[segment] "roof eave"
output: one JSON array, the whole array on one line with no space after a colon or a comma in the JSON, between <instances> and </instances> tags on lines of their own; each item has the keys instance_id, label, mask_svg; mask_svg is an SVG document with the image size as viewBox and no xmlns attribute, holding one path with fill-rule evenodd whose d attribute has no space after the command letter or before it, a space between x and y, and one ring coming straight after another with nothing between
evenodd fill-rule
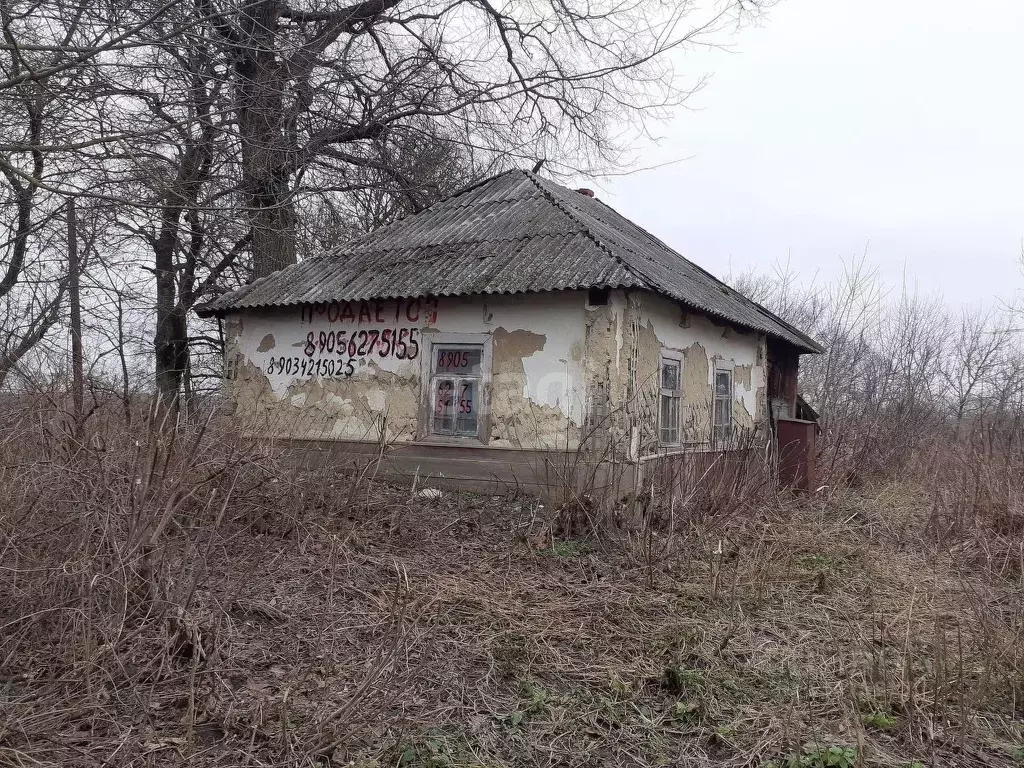
<instances>
[{"instance_id":1,"label":"roof eave","mask_svg":"<svg viewBox=\"0 0 1024 768\"><path fill-rule=\"evenodd\" d=\"M763 333L797 349L803 354L823 354L826 350L818 343L779 318L775 318L777 322L787 327L796 339L803 343L798 343L777 333L753 326L741 323L733 319L698 306L692 305L653 287L644 287L643 290L648 290L689 307L690 310L723 321L740 328ZM206 319L213 317L221 318L233 312L269 310L300 306L308 302L296 301L251 305L243 303L217 306L222 300L231 295L227 294L217 299L196 306L192 309L198 317ZM617 283L596 283L585 286L569 286L565 288L538 292L546 293L558 290L587 290L591 288L639 288L635 285L628 286ZM483 291L474 293L467 292L438 294L442 296L460 296L513 295L531 293L530 291L508 291L492 292ZM422 297L428 294L399 295L368 297L363 301Z\"/></svg>"},{"instance_id":2,"label":"roof eave","mask_svg":"<svg viewBox=\"0 0 1024 768\"><path fill-rule=\"evenodd\" d=\"M214 302L207 302L193 307L193 310L198 317L205 319L213 317L223 317L229 310L223 310L213 307Z\"/></svg>"},{"instance_id":3,"label":"roof eave","mask_svg":"<svg viewBox=\"0 0 1024 768\"><path fill-rule=\"evenodd\" d=\"M374 295L353 299L329 299L325 301L378 301L400 299L425 298L429 296L448 297L461 297L505 295L510 296L537 293L556 293L562 291L585 291L593 288L634 289L642 287L635 284L626 284L615 281L609 282L596 282L584 285L572 285L544 290L532 290L514 291L502 290L460 291L433 293L401 293ZM201 318L222 317L233 312L268 310L302 306L313 303L324 303L324 300L312 301L299 300L250 304L243 301L224 305L219 304L232 294L225 294L224 296L193 307L193 311Z\"/></svg>"}]
</instances>

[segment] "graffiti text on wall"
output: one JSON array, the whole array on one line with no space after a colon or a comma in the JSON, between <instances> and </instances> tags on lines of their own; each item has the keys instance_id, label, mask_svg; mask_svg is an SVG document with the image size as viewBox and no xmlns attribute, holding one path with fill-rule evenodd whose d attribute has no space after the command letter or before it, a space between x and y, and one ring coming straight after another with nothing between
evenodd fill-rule
<instances>
[{"instance_id":1,"label":"graffiti text on wall","mask_svg":"<svg viewBox=\"0 0 1024 768\"><path fill-rule=\"evenodd\" d=\"M270 357L265 370L268 375L291 375L297 377L345 378L351 376L355 370L355 363L353 359L329 359L325 358L309 359L294 357Z\"/></svg>"},{"instance_id":2,"label":"graffiti text on wall","mask_svg":"<svg viewBox=\"0 0 1024 768\"><path fill-rule=\"evenodd\" d=\"M270 357L265 370L267 374L301 377L343 378L351 377L356 369L357 361L373 357L412 360L418 358L420 351L420 328L386 328L382 330L375 329L343 330L308 332L305 338L301 357Z\"/></svg>"},{"instance_id":3,"label":"graffiti text on wall","mask_svg":"<svg viewBox=\"0 0 1024 768\"><path fill-rule=\"evenodd\" d=\"M301 323L310 323L324 321L333 324L368 325L372 324L381 325L412 323L420 323L433 324L437 321L438 301L437 297L366 301L341 301L321 302L302 306L300 312Z\"/></svg>"},{"instance_id":4,"label":"graffiti text on wall","mask_svg":"<svg viewBox=\"0 0 1024 768\"><path fill-rule=\"evenodd\" d=\"M415 328L361 329L350 334L346 330L311 332L307 334L303 351L306 357L335 354L351 358L377 355L382 358L389 357L400 359L414 359L418 357L420 347L419 342L420 330Z\"/></svg>"},{"instance_id":5,"label":"graffiti text on wall","mask_svg":"<svg viewBox=\"0 0 1024 768\"><path fill-rule=\"evenodd\" d=\"M421 327L436 324L438 312L438 298L412 298L404 299L364 301L332 301L305 305L300 308L300 322L308 329L311 324L315 330L307 330L294 346L302 350L293 356L267 357L263 366L265 374L301 378L347 378L353 375L361 363L373 359L416 360L421 352Z\"/></svg>"}]
</instances>

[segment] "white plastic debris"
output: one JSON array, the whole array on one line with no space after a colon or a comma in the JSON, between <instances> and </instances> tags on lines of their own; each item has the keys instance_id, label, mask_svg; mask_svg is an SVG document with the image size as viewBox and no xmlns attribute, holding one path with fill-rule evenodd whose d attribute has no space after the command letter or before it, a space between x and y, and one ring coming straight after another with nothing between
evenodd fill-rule
<instances>
[{"instance_id":1,"label":"white plastic debris","mask_svg":"<svg viewBox=\"0 0 1024 768\"><path fill-rule=\"evenodd\" d=\"M434 488L424 488L417 492L417 497L428 499L438 499L442 498L444 494L440 489Z\"/></svg>"}]
</instances>

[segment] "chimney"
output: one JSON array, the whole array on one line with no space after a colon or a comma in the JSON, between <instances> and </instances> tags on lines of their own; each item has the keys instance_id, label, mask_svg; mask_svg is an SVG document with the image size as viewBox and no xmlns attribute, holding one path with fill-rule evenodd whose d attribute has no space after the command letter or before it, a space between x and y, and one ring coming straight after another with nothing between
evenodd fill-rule
<instances>
[{"instance_id":1,"label":"chimney","mask_svg":"<svg viewBox=\"0 0 1024 768\"><path fill-rule=\"evenodd\" d=\"M576 191L581 194L588 197L593 198L596 196L593 190L588 188L578 188Z\"/></svg>"}]
</instances>

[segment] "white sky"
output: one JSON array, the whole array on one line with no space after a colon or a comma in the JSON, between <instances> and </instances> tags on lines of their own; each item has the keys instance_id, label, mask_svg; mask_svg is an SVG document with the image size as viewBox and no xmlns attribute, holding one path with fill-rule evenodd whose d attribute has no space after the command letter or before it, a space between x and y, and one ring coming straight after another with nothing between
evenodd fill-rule
<instances>
[{"instance_id":1,"label":"white sky","mask_svg":"<svg viewBox=\"0 0 1024 768\"><path fill-rule=\"evenodd\" d=\"M692 260L720 276L788 258L803 275L827 278L840 268L840 258L850 258L866 250L891 283L906 277L926 292L941 291L952 303L989 301L996 295L1009 298L1024 282L1018 263L1024 231L1024 3L1020 0L781 0L763 25L722 39L733 51L694 51L678 57L679 72L712 75L710 82L660 132L662 142L642 146L635 157L641 168L683 158L682 162L624 177L589 181L604 200Z\"/></svg>"}]
</instances>

